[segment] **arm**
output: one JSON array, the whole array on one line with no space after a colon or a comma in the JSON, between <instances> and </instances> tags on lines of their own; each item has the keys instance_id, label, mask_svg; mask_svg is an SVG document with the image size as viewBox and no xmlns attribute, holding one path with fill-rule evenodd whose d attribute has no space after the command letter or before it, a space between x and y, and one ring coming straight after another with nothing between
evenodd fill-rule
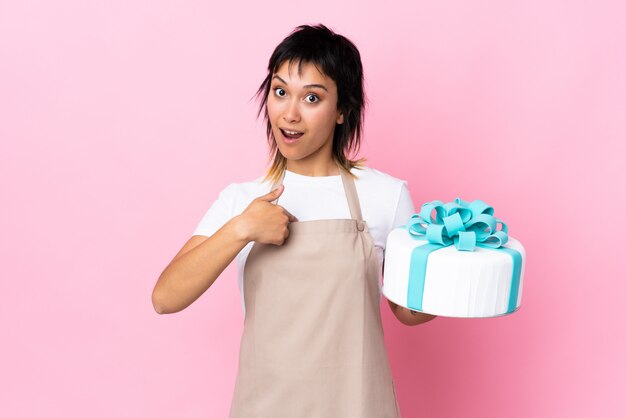
<instances>
[{"instance_id":1,"label":"arm","mask_svg":"<svg viewBox=\"0 0 626 418\"><path fill-rule=\"evenodd\" d=\"M152 303L156 312L160 314L177 312L186 308L204 293L213 283L249 241L240 225L240 216L235 216L210 237L196 235L190 238L161 274L153 290L152 297Z\"/></svg>"},{"instance_id":2,"label":"arm","mask_svg":"<svg viewBox=\"0 0 626 418\"><path fill-rule=\"evenodd\" d=\"M161 274L153 290L152 303L157 313L174 313L186 308L204 293L244 247L253 240L265 244L282 245L289 234L288 223L298 220L281 206L270 203L281 195L284 185L278 188L253 200L241 214L233 217L208 238L204 236L192 236Z\"/></svg>"}]
</instances>

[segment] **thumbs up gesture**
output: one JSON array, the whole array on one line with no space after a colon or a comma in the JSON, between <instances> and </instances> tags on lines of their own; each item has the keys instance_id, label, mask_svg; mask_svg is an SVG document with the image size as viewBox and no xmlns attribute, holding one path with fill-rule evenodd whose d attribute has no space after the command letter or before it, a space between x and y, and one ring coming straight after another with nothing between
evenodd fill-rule
<instances>
[{"instance_id":1,"label":"thumbs up gesture","mask_svg":"<svg viewBox=\"0 0 626 418\"><path fill-rule=\"evenodd\" d=\"M282 245L289 235L289 231L288 226L289 222L296 222L298 219L281 206L271 203L280 197L284 190L284 185L280 185L278 188L254 199L239 216L239 223L244 235L248 241L254 241L267 244Z\"/></svg>"}]
</instances>

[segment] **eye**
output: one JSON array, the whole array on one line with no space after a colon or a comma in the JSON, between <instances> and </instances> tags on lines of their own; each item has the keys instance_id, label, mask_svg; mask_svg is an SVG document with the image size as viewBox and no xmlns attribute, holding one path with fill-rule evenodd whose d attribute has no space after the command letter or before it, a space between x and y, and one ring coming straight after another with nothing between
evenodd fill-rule
<instances>
[{"instance_id":1,"label":"eye","mask_svg":"<svg viewBox=\"0 0 626 418\"><path fill-rule=\"evenodd\" d=\"M284 97L284 94L280 94L280 92L285 93L284 89L280 87L275 87L274 90L275 94L280 97Z\"/></svg>"},{"instance_id":2,"label":"eye","mask_svg":"<svg viewBox=\"0 0 626 418\"><path fill-rule=\"evenodd\" d=\"M319 99L316 95L312 94L310 94L305 97L309 98L311 97L315 99L314 101L306 100L310 103L315 103L320 100Z\"/></svg>"}]
</instances>

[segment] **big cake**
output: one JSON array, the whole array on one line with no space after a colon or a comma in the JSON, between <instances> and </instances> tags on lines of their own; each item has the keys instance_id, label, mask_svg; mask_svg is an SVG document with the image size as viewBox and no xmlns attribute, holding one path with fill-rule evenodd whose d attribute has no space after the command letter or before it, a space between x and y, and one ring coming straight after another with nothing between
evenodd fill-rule
<instances>
[{"instance_id":1,"label":"big cake","mask_svg":"<svg viewBox=\"0 0 626 418\"><path fill-rule=\"evenodd\" d=\"M493 216L494 209L479 199L470 203L457 198L454 202L444 203L438 200L425 203L418 214L414 214L405 224L393 229L387 238L384 262L382 293L391 301L408 309L440 316L471 318L500 316L515 312L521 306L522 288L526 253L521 243L508 235L508 225Z\"/></svg>"}]
</instances>

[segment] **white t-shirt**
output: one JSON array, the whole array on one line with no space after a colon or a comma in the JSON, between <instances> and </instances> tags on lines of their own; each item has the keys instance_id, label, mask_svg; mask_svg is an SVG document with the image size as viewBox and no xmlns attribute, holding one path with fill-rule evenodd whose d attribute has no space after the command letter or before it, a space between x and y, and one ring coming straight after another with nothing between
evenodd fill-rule
<instances>
[{"instance_id":1,"label":"white t-shirt","mask_svg":"<svg viewBox=\"0 0 626 418\"><path fill-rule=\"evenodd\" d=\"M355 184L363 218L367 224L377 250L379 273L379 293L382 298L382 267L387 236L396 226L406 223L414 212L414 207L406 181L369 167L354 168L350 171L356 175ZM349 219L351 216L342 180L340 175L328 176L306 176L287 170L283 181L284 189L276 204L283 207L301 221L324 219ZM254 199L269 192L271 188L270 182L261 183L262 176L252 181L240 183L231 183L221 191L196 228L193 235L211 236L234 216L241 214ZM238 282L242 303L242 308L245 315L244 284L243 277L246 258L254 243L250 242L235 256L238 268Z\"/></svg>"}]
</instances>

